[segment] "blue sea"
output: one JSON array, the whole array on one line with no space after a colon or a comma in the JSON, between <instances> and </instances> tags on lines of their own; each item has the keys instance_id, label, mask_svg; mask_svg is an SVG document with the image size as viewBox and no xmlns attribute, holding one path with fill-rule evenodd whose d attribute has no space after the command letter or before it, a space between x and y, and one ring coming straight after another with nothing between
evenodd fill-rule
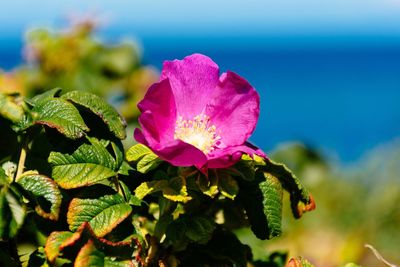
<instances>
[{"instance_id":1,"label":"blue sea","mask_svg":"<svg viewBox=\"0 0 400 267\"><path fill-rule=\"evenodd\" d=\"M261 97L261 113L258 125L250 141L268 151L273 150L279 143L290 141L302 141L331 156L336 157L347 164L355 161L368 151L381 144L400 137L400 42L387 42L375 39L350 41L336 40L318 40L314 43L312 38L303 43L295 40L277 40L273 38L234 38L210 37L198 38L176 37L142 37L140 41L143 52L144 63L154 65L160 69L163 61L183 57L196 52L208 55L219 65L222 71L231 70L246 78L258 91ZM21 61L20 53L22 45L18 38L0 41L0 68L9 69Z\"/></svg>"}]
</instances>

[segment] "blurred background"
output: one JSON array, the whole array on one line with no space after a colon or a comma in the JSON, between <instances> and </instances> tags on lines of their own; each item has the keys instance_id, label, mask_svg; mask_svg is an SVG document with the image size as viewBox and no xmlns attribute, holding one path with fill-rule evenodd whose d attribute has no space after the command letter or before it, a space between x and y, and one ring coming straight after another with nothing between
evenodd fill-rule
<instances>
[{"instance_id":1,"label":"blurred background","mask_svg":"<svg viewBox=\"0 0 400 267\"><path fill-rule=\"evenodd\" d=\"M286 163L305 183L316 199L317 210L295 222L285 210L283 236L271 241L258 241L246 230L237 231L243 242L252 245L256 258L263 258L275 250L288 251L290 256L304 256L318 266L337 266L345 262L352 261L368 266L378 266L378 261L363 244L371 244L390 261L400 263L400 165L400 4L400 0L330 0L324 1L310 0L298 1L292 0L270 1L263 0L197 1L134 1L122 0L117 2L83 1L74 0L61 2L46 0L29 1L15 0L2 3L0 14L0 92L18 92L27 96L56 87L61 87L66 90L89 90L107 98L130 122L127 143L132 142L132 133L138 113L136 105L152 82L156 81L164 60L180 59L194 52L208 55L220 66L221 71L232 70L248 80L258 91L261 97L261 113L258 126L250 140L267 151L272 158Z\"/></svg>"}]
</instances>

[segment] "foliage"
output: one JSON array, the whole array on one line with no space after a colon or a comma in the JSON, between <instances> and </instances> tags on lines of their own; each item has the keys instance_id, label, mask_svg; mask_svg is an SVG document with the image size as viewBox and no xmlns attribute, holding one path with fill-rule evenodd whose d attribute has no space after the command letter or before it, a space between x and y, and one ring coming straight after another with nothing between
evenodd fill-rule
<instances>
[{"instance_id":1,"label":"foliage","mask_svg":"<svg viewBox=\"0 0 400 267\"><path fill-rule=\"evenodd\" d=\"M90 19L76 24L69 28L56 31L40 28L30 31L26 36L25 61L21 66L8 73L0 71L0 91L6 93L17 92L28 97L32 97L55 87L61 87L65 90L78 90L93 93L112 102L128 121L133 121L139 113L135 105L143 96L148 86L157 79L157 72L152 66L144 66L141 62L137 47L133 42L123 42L107 44L94 37L96 23ZM88 99L81 98L82 103L83 107ZM74 96L69 94L68 98L73 101ZM102 102L96 100L98 104ZM0 98L0 107L2 101Z\"/></svg>"},{"instance_id":2,"label":"foliage","mask_svg":"<svg viewBox=\"0 0 400 267\"><path fill-rule=\"evenodd\" d=\"M193 168L176 168L165 162L144 145L122 145L128 123L128 136L132 135L130 128L138 115L136 104L143 96L147 87L156 80L156 71L140 62L136 47L131 43L105 44L94 37L94 24L90 22L81 23L66 31L34 30L28 34L24 64L8 73L0 72L0 231L0 266L21 266L21 258L25 266L230 266L313 266L303 258L288 259L302 254L320 266L338 266L348 261L360 262L368 266L376 265L377 260L361 249L365 242L374 243L392 258L399 254L392 244L399 239L398 182L384 177L398 177L397 154L382 152L360 167L363 171L358 173L334 169L316 152L302 146L280 149L269 159L245 156L235 165L226 169L210 170L206 175ZM306 181L318 201L319 211L301 222L287 224L288 211L298 218L315 207L314 199L294 174L284 165L274 161L284 162ZM35 247L30 255L23 255L23 247L27 242ZM356 177L374 177L369 185ZM283 203L286 196L290 199L290 210ZM283 247L290 251L266 253ZM269 240L284 233L282 238ZM342 266L358 266L353 263ZM376 170L385 170L384 174Z\"/></svg>"},{"instance_id":3,"label":"foliage","mask_svg":"<svg viewBox=\"0 0 400 267\"><path fill-rule=\"evenodd\" d=\"M2 152L0 175L1 186L0 193L0 234L7 247L1 260L11 260L19 265L15 243L23 233L29 233L29 226L35 228L33 235L37 248L28 261L28 266L47 266L65 264L79 266L163 266L167 265L202 266L210 265L245 266L253 260L250 248L242 243L232 231L237 228L250 226L255 235L262 239L270 239L281 234L282 200L284 189L290 194L295 217L300 217L301 212L310 210L314 207L313 200L301 183L285 166L257 156L253 158L246 155L233 167L222 169L211 169L206 174L193 167L175 167L157 157L150 149L141 144L134 145L125 152L120 140L126 137L124 119L104 100L88 92L72 91L62 94L60 89L54 89L29 99L16 95L2 95L3 105L13 107L17 111L0 113L5 143L12 147ZM281 260L280 266L285 265L285 256Z\"/></svg>"},{"instance_id":4,"label":"foliage","mask_svg":"<svg viewBox=\"0 0 400 267\"><path fill-rule=\"evenodd\" d=\"M400 153L400 141L395 141L383 145L369 152L358 162L346 166L336 163L312 148L299 143L290 143L280 146L268 155L275 160L283 162L297 174L312 192L318 206L318 210L298 221L294 221L288 216L292 211L287 207L283 206L283 234L279 239L263 242L254 238L250 232L244 229L236 231L240 240L250 245L255 258L263 258L266 250L271 251L283 249L288 250L289 257L296 258L300 255L311 261L316 266L334 267L339 266L358 266L344 264L348 262L354 262L364 266L379 266L379 261L369 249L365 248L365 244L372 244L382 255L387 261L395 263L400 262L398 241L400 237L400 211L398 207L400 192L398 176L400 169L397 163Z\"/></svg>"}]
</instances>

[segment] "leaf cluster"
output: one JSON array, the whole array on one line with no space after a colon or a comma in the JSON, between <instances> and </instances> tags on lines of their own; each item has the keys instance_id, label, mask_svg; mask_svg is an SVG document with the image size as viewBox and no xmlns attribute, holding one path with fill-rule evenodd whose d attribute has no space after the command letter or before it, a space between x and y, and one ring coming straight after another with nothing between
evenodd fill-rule
<instances>
[{"instance_id":1,"label":"leaf cluster","mask_svg":"<svg viewBox=\"0 0 400 267\"><path fill-rule=\"evenodd\" d=\"M281 234L283 191L288 192L294 217L300 218L304 212L314 209L315 204L311 196L294 174L283 165L266 158L244 155L240 161L230 168L201 171L193 167L175 167L162 160L147 147L138 143L125 151L121 141L126 137L125 120L103 99L91 93L80 91L71 91L63 94L56 88L27 100L17 95L0 95L0 119L5 129L2 134L9 148L1 152L0 185L0 237L9 245L5 255L12 255L6 259L0 257L2 261L14 261L18 266L19 262L12 244L26 234L34 237L37 249L30 257L28 266L138 266L246 266L251 263L257 266L283 266L286 261L286 254L276 255L262 261L255 262L249 247L241 242L233 232L238 228L249 227L258 239L270 239Z\"/></svg>"},{"instance_id":2,"label":"leaf cluster","mask_svg":"<svg viewBox=\"0 0 400 267\"><path fill-rule=\"evenodd\" d=\"M141 237L131 222L134 210L141 204L132 194L123 181L131 169L126 161L121 140L126 137L125 120L103 99L91 93L79 91L72 91L61 95L61 89L53 89L29 99L25 99L17 95L0 95L3 101L0 106L2 128L6 130L3 137L10 146L8 154L2 154L0 173L0 210L2 214L0 218L0 238L10 244L21 238L24 232L34 236L38 249L31 255L28 266L43 266L63 264L79 266L132 266L140 260L142 251ZM16 250L15 246L9 246L5 254L12 255ZM18 264L19 260L14 254L12 261ZM48 236L44 243L40 236ZM0 260L6 262L10 260L4 257ZM35 233L30 232L32 225Z\"/></svg>"}]
</instances>

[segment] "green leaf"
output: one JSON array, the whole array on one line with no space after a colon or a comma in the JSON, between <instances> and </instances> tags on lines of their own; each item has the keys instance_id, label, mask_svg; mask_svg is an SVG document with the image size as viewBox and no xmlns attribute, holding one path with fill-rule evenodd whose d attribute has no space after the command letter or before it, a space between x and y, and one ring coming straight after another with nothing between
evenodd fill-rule
<instances>
[{"instance_id":1,"label":"green leaf","mask_svg":"<svg viewBox=\"0 0 400 267\"><path fill-rule=\"evenodd\" d=\"M206 244L211 238L216 227L215 223L211 219L201 216L186 215L182 215L176 220L172 222L167 226L166 233L166 237L172 244L175 247L179 250L185 249L187 245L192 242L199 244Z\"/></svg>"},{"instance_id":2,"label":"green leaf","mask_svg":"<svg viewBox=\"0 0 400 267\"><path fill-rule=\"evenodd\" d=\"M204 175L199 175L196 181L196 183L198 187L202 193L211 197L211 198L215 197L218 193L218 179L216 175L211 175L208 177L207 177Z\"/></svg>"},{"instance_id":3,"label":"green leaf","mask_svg":"<svg viewBox=\"0 0 400 267\"><path fill-rule=\"evenodd\" d=\"M217 171L216 174L218 178L218 189L221 193L224 196L233 200L235 198L239 191L239 187L237 181L230 175L227 172L223 171Z\"/></svg>"},{"instance_id":4,"label":"green leaf","mask_svg":"<svg viewBox=\"0 0 400 267\"><path fill-rule=\"evenodd\" d=\"M50 267L50 266L47 262L45 252L43 247L40 247L30 254L27 267L28 266L31 267Z\"/></svg>"},{"instance_id":5,"label":"green leaf","mask_svg":"<svg viewBox=\"0 0 400 267\"><path fill-rule=\"evenodd\" d=\"M9 192L9 188L5 186L0 189L0 238L4 239L13 238L17 233L19 229L22 225L24 220L25 214L25 209L21 205L13 194Z\"/></svg>"},{"instance_id":6,"label":"green leaf","mask_svg":"<svg viewBox=\"0 0 400 267\"><path fill-rule=\"evenodd\" d=\"M124 149L122 144L120 141L118 144L114 142L111 142L111 145L114 152L116 163L117 166L120 166L117 173L128 176L130 171L134 169L125 161L124 154Z\"/></svg>"},{"instance_id":7,"label":"green leaf","mask_svg":"<svg viewBox=\"0 0 400 267\"><path fill-rule=\"evenodd\" d=\"M58 187L55 182L51 179L43 175L38 174L34 172L25 172L22 176L18 178L17 183L26 191L30 193L36 203L35 209L38 214L43 217L52 220L58 220L59 213L62 199L61 193ZM42 206L50 206L48 211ZM49 203L43 203L42 198L46 200Z\"/></svg>"},{"instance_id":8,"label":"green leaf","mask_svg":"<svg viewBox=\"0 0 400 267\"><path fill-rule=\"evenodd\" d=\"M131 195L128 201L129 204L135 206L141 206L142 202L141 200L134 195Z\"/></svg>"},{"instance_id":9,"label":"green leaf","mask_svg":"<svg viewBox=\"0 0 400 267\"><path fill-rule=\"evenodd\" d=\"M118 143L118 144L114 142L111 142L112 149L114 153L115 157L115 169L118 170L122 164L123 164L124 160L123 146L121 142ZM107 147L107 145L104 145L104 147Z\"/></svg>"},{"instance_id":10,"label":"green leaf","mask_svg":"<svg viewBox=\"0 0 400 267\"><path fill-rule=\"evenodd\" d=\"M293 214L296 218L300 218L303 212L309 211L315 209L315 203L313 199L308 191L302 184L298 178L283 164L276 163L271 160L266 160L266 166L263 167L264 172L269 173L275 177L279 179L283 187L290 195L291 205Z\"/></svg>"},{"instance_id":11,"label":"green leaf","mask_svg":"<svg viewBox=\"0 0 400 267\"><path fill-rule=\"evenodd\" d=\"M251 157L247 155L243 155L241 160L234 165L233 170L234 168L234 173L238 175L244 179L245 180L251 181L254 180L255 176L256 166L254 161Z\"/></svg>"},{"instance_id":12,"label":"green leaf","mask_svg":"<svg viewBox=\"0 0 400 267\"><path fill-rule=\"evenodd\" d=\"M116 257L110 258L112 257L105 257L104 260L104 267L135 267L135 264L131 261L133 260L127 260L119 261L114 258Z\"/></svg>"},{"instance_id":13,"label":"green leaf","mask_svg":"<svg viewBox=\"0 0 400 267\"><path fill-rule=\"evenodd\" d=\"M126 158L128 162L136 162L136 170L142 173L146 173L151 170L156 168L156 167L163 161L147 147L141 144L137 144L128 149L126 153Z\"/></svg>"},{"instance_id":14,"label":"green leaf","mask_svg":"<svg viewBox=\"0 0 400 267\"><path fill-rule=\"evenodd\" d=\"M255 180L251 182L245 181L241 182L240 187L239 199L242 202L251 225L251 229L256 236L261 239L270 239L281 234L282 199L283 193L282 187L279 180L270 174L266 173L258 173Z\"/></svg>"},{"instance_id":15,"label":"green leaf","mask_svg":"<svg viewBox=\"0 0 400 267\"><path fill-rule=\"evenodd\" d=\"M52 176L57 183L63 188L68 189L91 185L108 178L116 176L119 167L115 160L99 140L91 138L89 140L91 144L83 144L71 154L64 154L57 152L51 152L48 160L52 167Z\"/></svg>"},{"instance_id":16,"label":"green leaf","mask_svg":"<svg viewBox=\"0 0 400 267\"><path fill-rule=\"evenodd\" d=\"M45 247L44 249L47 257L51 264L52 263L53 263L58 256L59 256L60 252L65 244L70 243L72 239L70 238L74 236L74 233L67 231L56 231L51 233L46 242Z\"/></svg>"},{"instance_id":17,"label":"green leaf","mask_svg":"<svg viewBox=\"0 0 400 267\"><path fill-rule=\"evenodd\" d=\"M1 116L13 122L17 122L23 119L24 111L21 105L21 103L17 103L15 97L4 95L6 94L0 93L0 116Z\"/></svg>"},{"instance_id":18,"label":"green leaf","mask_svg":"<svg viewBox=\"0 0 400 267\"><path fill-rule=\"evenodd\" d=\"M7 162L1 166L0 169L0 187L9 184L9 177L6 173L6 168L8 173L13 175L16 169L14 164L10 162ZM7 163L11 163L9 164L7 164ZM4 166L7 165L9 166Z\"/></svg>"},{"instance_id":19,"label":"green leaf","mask_svg":"<svg viewBox=\"0 0 400 267\"><path fill-rule=\"evenodd\" d=\"M188 193L186 183L186 179L183 177L175 177L168 180L168 186L166 186L162 188L162 192L164 197L175 202L182 202L186 203L188 201L192 199L192 197L188 195Z\"/></svg>"},{"instance_id":20,"label":"green leaf","mask_svg":"<svg viewBox=\"0 0 400 267\"><path fill-rule=\"evenodd\" d=\"M188 195L185 178L181 177L175 177L168 180L157 180L148 182L144 182L138 186L135 190L135 195L138 199L142 199L149 194L155 193L161 191L164 197L170 200L177 202L186 202L191 200L191 196Z\"/></svg>"},{"instance_id":21,"label":"green leaf","mask_svg":"<svg viewBox=\"0 0 400 267\"><path fill-rule=\"evenodd\" d=\"M31 112L32 113L33 121L36 124L46 125L57 130L68 138L75 139L82 137L86 131L89 131L89 128L87 127L77 109L72 104L65 100L58 98L53 98L46 101L39 101L33 108Z\"/></svg>"},{"instance_id":22,"label":"green leaf","mask_svg":"<svg viewBox=\"0 0 400 267\"><path fill-rule=\"evenodd\" d=\"M120 190L122 191L122 194L127 202L131 205L136 206L141 206L142 201L134 195L133 196L128 186L120 180L119 181Z\"/></svg>"},{"instance_id":23,"label":"green leaf","mask_svg":"<svg viewBox=\"0 0 400 267\"><path fill-rule=\"evenodd\" d=\"M116 256L126 258L131 256L133 252L134 248L132 242L134 238L128 241L113 242L105 239L106 238L98 238L95 234L93 230L88 222L84 222L74 233L67 231L56 231L51 233L46 242L45 249L46 254L51 264L57 259L58 261L61 257L64 258L69 258L73 259L76 257L74 255L67 252L71 252L71 249L67 250L65 249L73 247L76 248L88 242L88 240L92 240L96 246L102 250L106 254L112 256Z\"/></svg>"},{"instance_id":24,"label":"green leaf","mask_svg":"<svg viewBox=\"0 0 400 267\"><path fill-rule=\"evenodd\" d=\"M267 220L269 232L269 238L275 237L280 235L282 231L281 228L282 212L283 190L280 181L275 177L270 174L266 173L264 175L266 180L260 183L259 186L264 196L263 202L264 212Z\"/></svg>"},{"instance_id":25,"label":"green leaf","mask_svg":"<svg viewBox=\"0 0 400 267\"><path fill-rule=\"evenodd\" d=\"M213 231L215 230L215 223L211 220L207 218L199 216L194 217L190 216L192 217L188 217L186 221L187 229L185 235L192 241L201 244L205 244L211 239Z\"/></svg>"},{"instance_id":26,"label":"green leaf","mask_svg":"<svg viewBox=\"0 0 400 267\"><path fill-rule=\"evenodd\" d=\"M153 153L148 147L142 144L137 144L128 149L128 150L126 153L126 159L130 162L138 161L140 159L146 155L149 154Z\"/></svg>"},{"instance_id":27,"label":"green leaf","mask_svg":"<svg viewBox=\"0 0 400 267\"><path fill-rule=\"evenodd\" d=\"M70 230L73 231L77 230L84 222L88 222L96 235L97 236L101 237L112 231L116 226L129 216L132 210L131 206L128 204L120 194L117 193L113 194L109 194L94 198L91 196L85 196L73 199L70 203L67 215L67 220ZM98 187L90 188L90 190L97 190L101 192L101 186Z\"/></svg>"},{"instance_id":28,"label":"green leaf","mask_svg":"<svg viewBox=\"0 0 400 267\"><path fill-rule=\"evenodd\" d=\"M97 266L101 267L104 266L104 262L105 254L102 252L96 249L95 245L93 240L89 240L80 250L75 260L74 265L75 266L86 267Z\"/></svg>"},{"instance_id":29,"label":"green leaf","mask_svg":"<svg viewBox=\"0 0 400 267\"><path fill-rule=\"evenodd\" d=\"M160 191L164 188L168 186L168 181L166 180L155 180L157 181L144 182L138 186L135 190L135 195L138 199L142 199L149 194Z\"/></svg>"},{"instance_id":30,"label":"green leaf","mask_svg":"<svg viewBox=\"0 0 400 267\"><path fill-rule=\"evenodd\" d=\"M173 221L173 216L170 214L166 214L162 216L161 216L159 220L157 222L154 229L154 236L158 238L160 240L165 233L167 228Z\"/></svg>"},{"instance_id":31,"label":"green leaf","mask_svg":"<svg viewBox=\"0 0 400 267\"><path fill-rule=\"evenodd\" d=\"M80 250L74 262L74 266L85 267L93 266L100 267L132 267L134 266L133 262L129 260L119 261L114 258L106 257L104 253L96 247L96 243L92 240L89 240Z\"/></svg>"},{"instance_id":32,"label":"green leaf","mask_svg":"<svg viewBox=\"0 0 400 267\"><path fill-rule=\"evenodd\" d=\"M120 139L126 139L126 131L125 133L126 124L125 120L118 113L115 109L104 100L98 96L88 92L80 91L72 91L63 95L62 98L69 100L90 110L101 118L104 122L114 134L114 135Z\"/></svg>"},{"instance_id":33,"label":"green leaf","mask_svg":"<svg viewBox=\"0 0 400 267\"><path fill-rule=\"evenodd\" d=\"M118 175L119 174L123 175L128 176L130 171L134 170L133 169L126 161L123 161L118 171Z\"/></svg>"},{"instance_id":34,"label":"green leaf","mask_svg":"<svg viewBox=\"0 0 400 267\"><path fill-rule=\"evenodd\" d=\"M137 162L136 170L141 173L146 173L154 169L159 166L159 165L162 161L157 155L153 154L149 154L147 155L146 155L141 159Z\"/></svg>"},{"instance_id":35,"label":"green leaf","mask_svg":"<svg viewBox=\"0 0 400 267\"><path fill-rule=\"evenodd\" d=\"M41 94L34 96L33 98L29 99L26 100L27 103L33 106L38 105L39 103L47 101L53 99L60 94L61 90L61 88L53 88L55 89L48 90Z\"/></svg>"}]
</instances>

